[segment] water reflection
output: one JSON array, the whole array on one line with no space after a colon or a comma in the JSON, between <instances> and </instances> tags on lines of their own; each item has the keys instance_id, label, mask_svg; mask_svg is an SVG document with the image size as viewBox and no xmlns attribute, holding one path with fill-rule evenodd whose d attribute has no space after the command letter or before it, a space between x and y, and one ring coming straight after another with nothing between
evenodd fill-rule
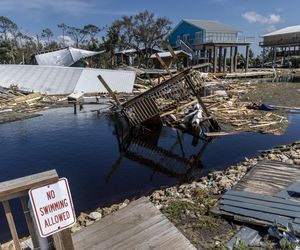
<instances>
[{"instance_id":1,"label":"water reflection","mask_svg":"<svg viewBox=\"0 0 300 250\"><path fill-rule=\"evenodd\" d=\"M113 175L120 167L125 158L148 167L153 173L151 176L151 181L157 171L171 178L175 178L183 182L190 181L201 175L203 169L203 165L201 161L201 158L210 142L212 142L213 138L206 139L194 137L191 143L193 147L197 147L197 152L191 155L187 153L191 149L186 149L186 144L182 142L186 135L177 129L176 134L172 139L172 144L167 148L158 145L162 132L162 128L152 129L151 130L145 127L142 127L138 129L130 129L119 120L121 119L117 119L114 134L118 142L120 155L105 178L106 182L109 182ZM179 152L174 152L175 148L179 148Z\"/></svg>"}]
</instances>

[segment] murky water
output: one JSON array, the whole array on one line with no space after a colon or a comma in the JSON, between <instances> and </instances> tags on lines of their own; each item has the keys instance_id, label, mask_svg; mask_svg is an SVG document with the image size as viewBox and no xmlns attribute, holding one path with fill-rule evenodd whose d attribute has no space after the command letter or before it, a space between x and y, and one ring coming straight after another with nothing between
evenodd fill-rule
<instances>
[{"instance_id":1,"label":"murky water","mask_svg":"<svg viewBox=\"0 0 300 250\"><path fill-rule=\"evenodd\" d=\"M99 115L89 110L99 108L94 106L86 106L83 112L73 115L73 108L54 109L44 112L41 117L0 125L0 181L3 181L52 169L56 169L60 177L66 177L69 181L76 212L91 210L99 206L103 206L122 201L127 198L146 194L157 188L196 179L212 170L222 169L241 160L246 157L257 155L259 150L267 149L275 145L290 143L296 140L300 140L300 115L294 114L290 116L291 123L286 132L283 136L275 136L249 133L222 137L208 143L200 140L195 140L192 136L164 127L160 131L139 133L134 136L120 136L120 131L115 129L115 121L106 115ZM0 209L0 240L10 238L2 207ZM20 235L26 234L23 216L20 210L13 209ZM20 206L19 201L13 201L12 207Z\"/></svg>"}]
</instances>

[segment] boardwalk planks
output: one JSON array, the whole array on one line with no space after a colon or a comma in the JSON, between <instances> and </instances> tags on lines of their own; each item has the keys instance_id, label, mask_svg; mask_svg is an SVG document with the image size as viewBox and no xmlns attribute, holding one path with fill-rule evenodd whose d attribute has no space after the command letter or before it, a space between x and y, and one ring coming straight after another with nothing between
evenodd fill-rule
<instances>
[{"instance_id":1,"label":"boardwalk planks","mask_svg":"<svg viewBox=\"0 0 300 250\"><path fill-rule=\"evenodd\" d=\"M153 249L151 248L168 250L169 249L195 249L192 245L167 218L157 209L154 206L147 198L143 197L131 203L125 208L118 211L114 214L109 215L106 217L81 231L77 232L72 235L75 249L85 250L90 249Z\"/></svg>"}]
</instances>

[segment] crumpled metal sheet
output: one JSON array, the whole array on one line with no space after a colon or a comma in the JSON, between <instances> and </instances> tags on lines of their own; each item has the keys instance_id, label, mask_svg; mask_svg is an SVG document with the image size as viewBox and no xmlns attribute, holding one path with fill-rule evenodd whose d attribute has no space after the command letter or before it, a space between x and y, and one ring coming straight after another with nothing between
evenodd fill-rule
<instances>
[{"instance_id":1,"label":"crumpled metal sheet","mask_svg":"<svg viewBox=\"0 0 300 250\"><path fill-rule=\"evenodd\" d=\"M59 66L70 66L79 60L83 58L90 57L99 54L103 53L101 52L97 52L80 49L70 47L58 50L40 54L35 55L36 60L38 64L38 65Z\"/></svg>"},{"instance_id":2,"label":"crumpled metal sheet","mask_svg":"<svg viewBox=\"0 0 300 250\"><path fill-rule=\"evenodd\" d=\"M14 65L8 64L6 65L0 65L0 86L8 88L12 85L16 85L21 89L35 92L39 92L43 94L69 94L75 91L79 92L92 93L97 92L106 93L107 91L96 76L101 75L113 91L120 92L132 92L135 79L135 72L131 71L98 69L69 67L51 66L29 65Z\"/></svg>"}]
</instances>

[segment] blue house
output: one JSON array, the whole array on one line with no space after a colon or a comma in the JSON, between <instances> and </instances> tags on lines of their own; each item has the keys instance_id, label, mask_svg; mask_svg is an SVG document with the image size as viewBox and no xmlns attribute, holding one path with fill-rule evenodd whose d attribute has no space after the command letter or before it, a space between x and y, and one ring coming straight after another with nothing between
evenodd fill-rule
<instances>
[{"instance_id":1,"label":"blue house","mask_svg":"<svg viewBox=\"0 0 300 250\"><path fill-rule=\"evenodd\" d=\"M243 37L239 35L242 32L218 21L200 20L183 19L171 32L168 36L167 39L173 48L179 48L193 54L194 61L199 62L211 62L213 66L213 72L225 72L227 69L226 61L227 55L227 48L230 48L230 56L231 60L230 71L232 72L236 70L237 66L237 60L238 46L246 46L246 56L245 69L247 70L248 65L249 45L254 41L254 37ZM217 59L219 59L219 63L217 66Z\"/></svg>"}]
</instances>

